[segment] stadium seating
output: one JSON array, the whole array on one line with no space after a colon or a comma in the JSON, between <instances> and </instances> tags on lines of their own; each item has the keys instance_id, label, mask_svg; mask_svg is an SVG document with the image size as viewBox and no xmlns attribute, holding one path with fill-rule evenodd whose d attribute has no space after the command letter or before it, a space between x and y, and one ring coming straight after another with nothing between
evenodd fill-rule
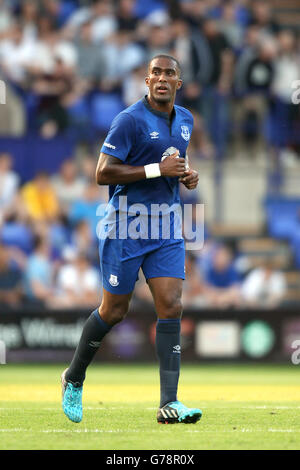
<instances>
[{"instance_id":1,"label":"stadium seating","mask_svg":"<svg viewBox=\"0 0 300 470\"><path fill-rule=\"evenodd\" d=\"M165 9L165 5L163 1L161 0L149 0L146 2L142 0L138 0L136 1L135 10L135 14L140 18L144 18L151 13L156 10L160 10Z\"/></svg>"},{"instance_id":2,"label":"stadium seating","mask_svg":"<svg viewBox=\"0 0 300 470\"><path fill-rule=\"evenodd\" d=\"M30 254L32 250L33 246L33 236L31 230L25 225L21 223L15 222L7 223L1 228L0 239L1 243L7 246L10 246L18 248L26 254Z\"/></svg>"},{"instance_id":3,"label":"stadium seating","mask_svg":"<svg viewBox=\"0 0 300 470\"><path fill-rule=\"evenodd\" d=\"M8 152L13 156L14 162L14 170L17 172L21 179L22 183L27 181L33 178L37 171L44 170L50 173L53 173L58 171L63 161L74 154L74 142L71 138L64 136L59 136L52 139L45 139L38 137L27 136L27 137L15 139L16 138L0 138L0 152Z\"/></svg>"},{"instance_id":4,"label":"stadium seating","mask_svg":"<svg viewBox=\"0 0 300 470\"><path fill-rule=\"evenodd\" d=\"M122 111L125 107L118 93L100 93L96 94L92 100L91 107L91 120L94 127L98 130L103 132L103 133L108 131L110 127L112 121L116 115Z\"/></svg>"},{"instance_id":5,"label":"stadium seating","mask_svg":"<svg viewBox=\"0 0 300 470\"><path fill-rule=\"evenodd\" d=\"M275 238L280 239L285 239L291 241L294 233L300 225L300 199L296 198L276 197L269 197L264 201L264 205L266 216L266 220L269 234Z\"/></svg>"}]
</instances>

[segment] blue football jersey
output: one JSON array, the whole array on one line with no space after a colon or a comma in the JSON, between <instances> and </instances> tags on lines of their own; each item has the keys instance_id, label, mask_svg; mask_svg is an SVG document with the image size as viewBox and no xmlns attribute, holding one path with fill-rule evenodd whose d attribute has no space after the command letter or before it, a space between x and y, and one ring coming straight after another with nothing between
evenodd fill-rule
<instances>
[{"instance_id":1,"label":"blue football jersey","mask_svg":"<svg viewBox=\"0 0 300 470\"><path fill-rule=\"evenodd\" d=\"M134 166L142 166L153 163L160 163L164 153L171 147L178 149L181 157L185 158L193 126L193 118L191 113L181 106L175 105L171 119L168 114L152 109L145 97L116 116L100 151L115 157L126 164ZM157 177L159 178L146 179L124 185L118 185L112 188L110 202L117 210L119 206L119 196L127 196L127 206L137 203L144 204L149 210L152 204L166 204L170 206L180 202L178 177Z\"/></svg>"}]
</instances>

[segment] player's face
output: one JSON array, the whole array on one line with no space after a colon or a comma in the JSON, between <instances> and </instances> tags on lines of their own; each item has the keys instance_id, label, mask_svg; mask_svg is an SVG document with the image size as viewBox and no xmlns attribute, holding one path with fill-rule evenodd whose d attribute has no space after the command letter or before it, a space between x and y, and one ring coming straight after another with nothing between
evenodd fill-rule
<instances>
[{"instance_id":1,"label":"player's face","mask_svg":"<svg viewBox=\"0 0 300 470\"><path fill-rule=\"evenodd\" d=\"M170 59L160 58L154 60L150 63L149 70L149 74L145 81L149 89L149 93L151 98L158 103L166 103L174 101L176 92L182 85L182 81L179 75L179 71L174 61Z\"/></svg>"}]
</instances>

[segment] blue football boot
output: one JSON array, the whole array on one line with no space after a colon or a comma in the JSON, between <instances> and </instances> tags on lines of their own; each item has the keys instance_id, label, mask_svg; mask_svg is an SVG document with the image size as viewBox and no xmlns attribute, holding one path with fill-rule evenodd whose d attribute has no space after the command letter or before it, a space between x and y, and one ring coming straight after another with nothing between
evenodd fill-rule
<instances>
[{"instance_id":1,"label":"blue football boot","mask_svg":"<svg viewBox=\"0 0 300 470\"><path fill-rule=\"evenodd\" d=\"M65 376L67 369L61 374L62 396L62 407L65 414L72 422L79 423L82 419L82 392L83 388L82 385L68 381L66 381Z\"/></svg>"},{"instance_id":2,"label":"blue football boot","mask_svg":"<svg viewBox=\"0 0 300 470\"><path fill-rule=\"evenodd\" d=\"M170 424L177 423L195 423L201 419L202 413L201 409L195 408L189 408L184 405L178 401L168 403L158 410L157 417L157 421L160 423Z\"/></svg>"}]
</instances>

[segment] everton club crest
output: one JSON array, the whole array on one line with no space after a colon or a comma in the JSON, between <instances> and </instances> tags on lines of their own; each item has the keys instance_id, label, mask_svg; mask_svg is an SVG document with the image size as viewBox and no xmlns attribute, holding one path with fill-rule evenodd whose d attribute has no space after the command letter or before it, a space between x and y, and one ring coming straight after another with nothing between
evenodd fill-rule
<instances>
[{"instance_id":1,"label":"everton club crest","mask_svg":"<svg viewBox=\"0 0 300 470\"><path fill-rule=\"evenodd\" d=\"M188 126L182 125L181 128L181 135L184 140L189 141L190 137L190 132Z\"/></svg>"},{"instance_id":2,"label":"everton club crest","mask_svg":"<svg viewBox=\"0 0 300 470\"><path fill-rule=\"evenodd\" d=\"M112 274L111 273L109 280L109 284L110 282L111 286L116 287L119 285L118 277Z\"/></svg>"}]
</instances>

